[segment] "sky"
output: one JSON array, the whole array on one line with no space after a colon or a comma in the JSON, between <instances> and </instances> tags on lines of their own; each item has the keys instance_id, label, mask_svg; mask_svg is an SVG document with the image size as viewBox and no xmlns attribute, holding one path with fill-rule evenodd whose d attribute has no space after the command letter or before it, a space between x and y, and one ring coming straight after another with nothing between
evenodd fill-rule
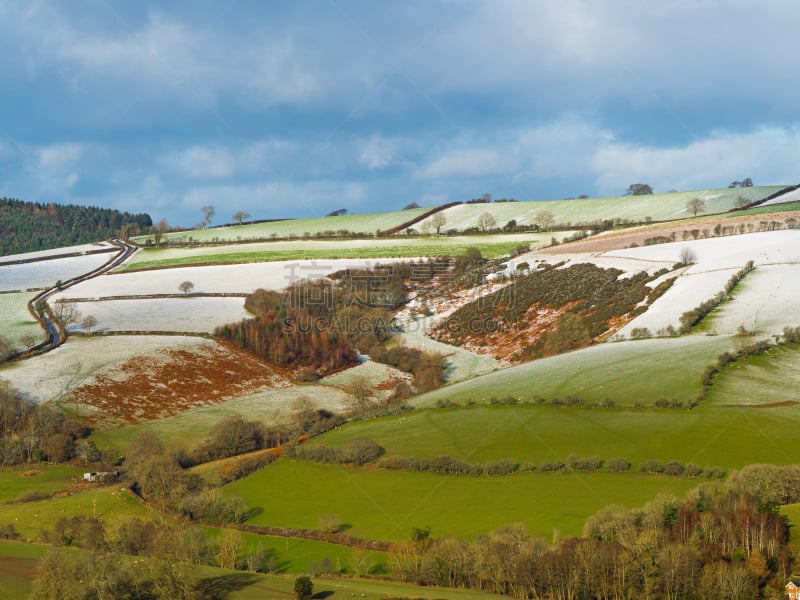
<instances>
[{"instance_id":1,"label":"sky","mask_svg":"<svg viewBox=\"0 0 800 600\"><path fill-rule=\"evenodd\" d=\"M800 58L797 29L800 7L796 0L558 0L372 0L135 2L108 0L30 2L0 0L0 195L38 202L72 203L142 212L186 228L201 222L202 206L215 206L214 225L232 221L233 213L244 210L254 219L319 216L344 207L352 213L398 210L411 203L428 206L483 196L535 200L622 195L631 183L648 183L657 192L725 187L748 176L757 185L800 184Z\"/></svg>"}]
</instances>

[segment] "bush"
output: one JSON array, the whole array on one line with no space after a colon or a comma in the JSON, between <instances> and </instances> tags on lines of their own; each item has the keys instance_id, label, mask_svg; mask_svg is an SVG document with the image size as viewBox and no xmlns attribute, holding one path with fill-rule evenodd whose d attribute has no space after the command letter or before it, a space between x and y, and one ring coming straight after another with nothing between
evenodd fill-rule
<instances>
[{"instance_id":1,"label":"bush","mask_svg":"<svg viewBox=\"0 0 800 600\"><path fill-rule=\"evenodd\" d=\"M313 583L308 576L301 576L296 579L294 585L294 591L298 599L299 600L308 600L313 594Z\"/></svg>"},{"instance_id":2,"label":"bush","mask_svg":"<svg viewBox=\"0 0 800 600\"><path fill-rule=\"evenodd\" d=\"M629 471L631 467L631 463L624 458L618 457L607 460L605 464L608 471L613 472L620 473Z\"/></svg>"},{"instance_id":3,"label":"bush","mask_svg":"<svg viewBox=\"0 0 800 600\"><path fill-rule=\"evenodd\" d=\"M586 472L590 471L594 471L602 467L603 461L597 457L578 457L574 455L570 455L569 459L569 468L574 471L582 471Z\"/></svg>"},{"instance_id":4,"label":"bush","mask_svg":"<svg viewBox=\"0 0 800 600\"><path fill-rule=\"evenodd\" d=\"M638 470L642 473L657 474L664 473L665 467L662 461L655 459L649 459L639 465Z\"/></svg>"},{"instance_id":5,"label":"bush","mask_svg":"<svg viewBox=\"0 0 800 600\"><path fill-rule=\"evenodd\" d=\"M541 465L539 470L542 472L557 472L566 470L566 466L563 462L559 461L552 461L548 462L543 462Z\"/></svg>"},{"instance_id":6,"label":"bush","mask_svg":"<svg viewBox=\"0 0 800 600\"><path fill-rule=\"evenodd\" d=\"M683 475L685 471L684 465L680 462L676 460L672 460L667 463L664 468L664 472L668 475L676 477Z\"/></svg>"}]
</instances>

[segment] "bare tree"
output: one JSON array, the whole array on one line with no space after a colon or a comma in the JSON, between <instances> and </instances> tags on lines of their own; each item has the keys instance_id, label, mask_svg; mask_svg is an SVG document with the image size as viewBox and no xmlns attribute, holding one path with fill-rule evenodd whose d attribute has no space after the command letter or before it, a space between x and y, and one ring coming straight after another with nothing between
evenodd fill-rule
<instances>
[{"instance_id":1,"label":"bare tree","mask_svg":"<svg viewBox=\"0 0 800 600\"><path fill-rule=\"evenodd\" d=\"M30 334L28 334L21 336L20 341L29 351L36 343L36 337Z\"/></svg>"},{"instance_id":2,"label":"bare tree","mask_svg":"<svg viewBox=\"0 0 800 600\"><path fill-rule=\"evenodd\" d=\"M207 228L216 213L215 208L211 205L206 205L200 208L203 214L203 216L201 223L203 229Z\"/></svg>"},{"instance_id":3,"label":"bare tree","mask_svg":"<svg viewBox=\"0 0 800 600\"><path fill-rule=\"evenodd\" d=\"M166 219L162 219L155 224L151 226L150 231L153 236L153 242L158 248L161 244L163 239L163 235L169 230L169 226Z\"/></svg>"},{"instance_id":4,"label":"bare tree","mask_svg":"<svg viewBox=\"0 0 800 600\"><path fill-rule=\"evenodd\" d=\"M193 282L187 280L179 284L178 289L186 296L194 290L194 286Z\"/></svg>"},{"instance_id":5,"label":"bare tree","mask_svg":"<svg viewBox=\"0 0 800 600\"><path fill-rule=\"evenodd\" d=\"M680 251L679 260L680 264L684 265L688 265L693 264L697 261L697 256L695 252L688 246L684 246Z\"/></svg>"},{"instance_id":6,"label":"bare tree","mask_svg":"<svg viewBox=\"0 0 800 600\"><path fill-rule=\"evenodd\" d=\"M705 212L706 208L705 200L701 198L693 198L686 203L686 210L691 213L695 216L701 212Z\"/></svg>"},{"instance_id":7,"label":"bare tree","mask_svg":"<svg viewBox=\"0 0 800 600\"><path fill-rule=\"evenodd\" d=\"M736 198L734 205L736 208L740 208L741 209L747 207L752 202L746 197L741 195Z\"/></svg>"},{"instance_id":8,"label":"bare tree","mask_svg":"<svg viewBox=\"0 0 800 600\"><path fill-rule=\"evenodd\" d=\"M65 330L70 326L76 323L80 320L81 316L74 303L69 301L57 301L54 305L52 311L54 320Z\"/></svg>"},{"instance_id":9,"label":"bare tree","mask_svg":"<svg viewBox=\"0 0 800 600\"><path fill-rule=\"evenodd\" d=\"M82 319L81 324L82 328L83 328L87 335L91 335L92 329L96 326L98 322L96 318L91 315L87 315Z\"/></svg>"},{"instance_id":10,"label":"bare tree","mask_svg":"<svg viewBox=\"0 0 800 600\"><path fill-rule=\"evenodd\" d=\"M244 221L250 218L250 213L243 211L238 211L231 216L241 226Z\"/></svg>"},{"instance_id":11,"label":"bare tree","mask_svg":"<svg viewBox=\"0 0 800 600\"><path fill-rule=\"evenodd\" d=\"M495 229L497 225L495 217L489 212L484 212L478 219L477 223L480 228L485 232L489 230Z\"/></svg>"},{"instance_id":12,"label":"bare tree","mask_svg":"<svg viewBox=\"0 0 800 600\"><path fill-rule=\"evenodd\" d=\"M533 219L534 223L538 226L540 230L544 231L552 227L554 222L554 218L553 213L548 210L541 210L534 214Z\"/></svg>"},{"instance_id":13,"label":"bare tree","mask_svg":"<svg viewBox=\"0 0 800 600\"><path fill-rule=\"evenodd\" d=\"M445 225L447 221L446 217L442 211L436 213L432 216L430 220L431 224L436 230L436 234L439 235L441 228Z\"/></svg>"}]
</instances>

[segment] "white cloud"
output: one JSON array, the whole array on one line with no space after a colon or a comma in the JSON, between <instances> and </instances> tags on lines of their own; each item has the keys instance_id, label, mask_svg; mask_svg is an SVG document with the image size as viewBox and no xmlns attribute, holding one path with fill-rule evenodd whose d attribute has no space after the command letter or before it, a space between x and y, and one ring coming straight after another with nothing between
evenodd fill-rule
<instances>
[{"instance_id":1,"label":"white cloud","mask_svg":"<svg viewBox=\"0 0 800 600\"><path fill-rule=\"evenodd\" d=\"M77 143L60 143L34 148L33 153L37 160L39 167L47 171L54 170L68 169L80 160L87 149L85 145Z\"/></svg>"},{"instance_id":2,"label":"white cloud","mask_svg":"<svg viewBox=\"0 0 800 600\"><path fill-rule=\"evenodd\" d=\"M504 156L501 148L458 148L446 151L419 170L418 177L425 179L459 176L472 176L491 175L510 172L514 169L514 161L509 156Z\"/></svg>"},{"instance_id":3,"label":"white cloud","mask_svg":"<svg viewBox=\"0 0 800 600\"><path fill-rule=\"evenodd\" d=\"M710 187L723 187L731 181L751 177L757 185L791 184L799 180L797 166L800 162L800 126L786 128L763 128L747 133L715 132L706 138L681 146L658 148L632 144L614 143L598 147L590 166L596 177L596 185L604 193L615 194L637 181L648 182L657 192L672 189L694 189Z\"/></svg>"}]
</instances>

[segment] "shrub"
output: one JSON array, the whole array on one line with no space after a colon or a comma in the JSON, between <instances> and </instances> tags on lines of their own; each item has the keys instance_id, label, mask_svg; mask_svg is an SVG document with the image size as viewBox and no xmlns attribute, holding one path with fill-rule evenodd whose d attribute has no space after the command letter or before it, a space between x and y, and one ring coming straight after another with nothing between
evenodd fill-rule
<instances>
[{"instance_id":1,"label":"shrub","mask_svg":"<svg viewBox=\"0 0 800 600\"><path fill-rule=\"evenodd\" d=\"M602 467L603 461L597 457L578 457L573 454L569 458L569 468L574 471L582 471L587 472L596 470Z\"/></svg>"},{"instance_id":2,"label":"shrub","mask_svg":"<svg viewBox=\"0 0 800 600\"><path fill-rule=\"evenodd\" d=\"M313 593L313 583L308 576L301 576L296 579L294 585L294 591L298 599L299 600L306 600L312 597Z\"/></svg>"},{"instance_id":3,"label":"shrub","mask_svg":"<svg viewBox=\"0 0 800 600\"><path fill-rule=\"evenodd\" d=\"M657 474L664 473L665 467L662 461L655 459L648 459L639 465L638 470L642 473Z\"/></svg>"},{"instance_id":4,"label":"shrub","mask_svg":"<svg viewBox=\"0 0 800 600\"><path fill-rule=\"evenodd\" d=\"M620 457L616 457L608 460L605 464L608 471L618 473L626 472L630 470L632 464L624 458Z\"/></svg>"},{"instance_id":5,"label":"shrub","mask_svg":"<svg viewBox=\"0 0 800 600\"><path fill-rule=\"evenodd\" d=\"M542 463L539 470L542 472L551 472L566 471L566 466L563 462L556 460L558 461L551 461Z\"/></svg>"},{"instance_id":6,"label":"shrub","mask_svg":"<svg viewBox=\"0 0 800 600\"><path fill-rule=\"evenodd\" d=\"M684 465L680 462L676 460L672 460L667 463L664 468L664 472L668 475L676 477L683 475L685 471Z\"/></svg>"}]
</instances>

